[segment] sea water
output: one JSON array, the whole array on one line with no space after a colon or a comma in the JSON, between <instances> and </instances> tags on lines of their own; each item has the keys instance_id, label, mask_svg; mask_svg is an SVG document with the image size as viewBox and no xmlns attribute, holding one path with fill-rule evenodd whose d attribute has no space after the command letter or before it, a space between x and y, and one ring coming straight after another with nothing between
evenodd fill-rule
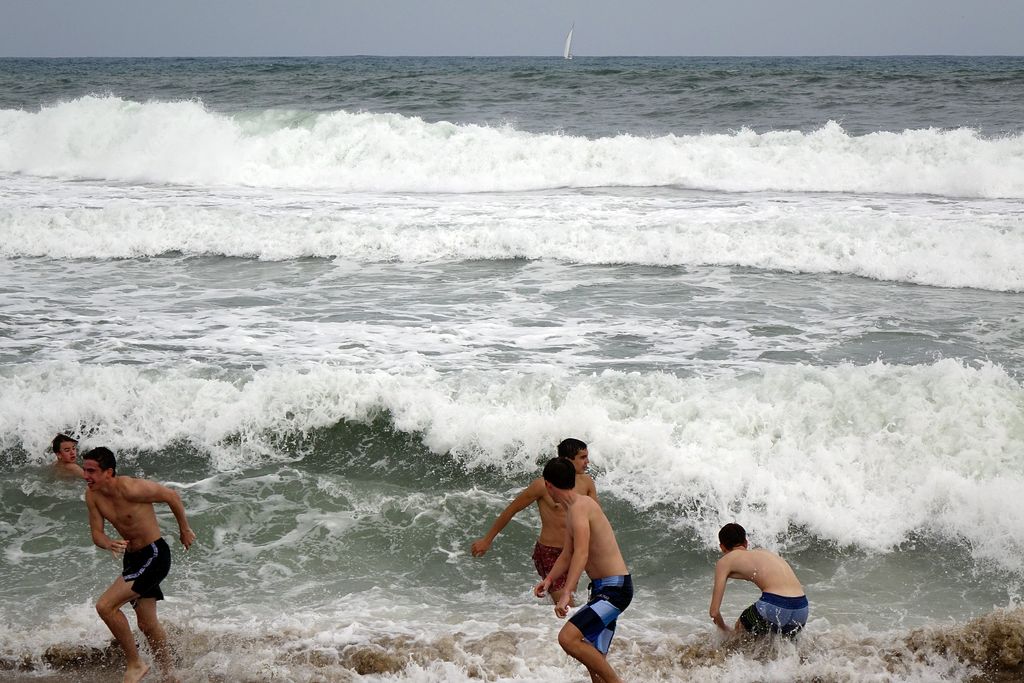
<instances>
[{"instance_id":1,"label":"sea water","mask_svg":"<svg viewBox=\"0 0 1024 683\"><path fill-rule=\"evenodd\" d=\"M536 513L520 513L481 559L468 550L569 435L589 443L593 477L637 587L635 601L621 618L609 660L627 681L1010 681L1024 675L1024 386L1024 58L825 59L386 59L0 60L0 676L117 681L121 665L93 603L119 572L119 561L91 544L81 483L53 479L48 443L59 430L118 453L120 474L152 478L179 491L199 540L182 552L173 516L157 507L175 559L160 608L185 681L583 681L586 674L555 643L560 625L548 601L532 597ZM796 642L722 644L707 614L719 526L743 523L753 543L784 554L804 584L812 606L808 628ZM722 610L730 623L758 595L753 585L733 582Z\"/></svg>"}]
</instances>

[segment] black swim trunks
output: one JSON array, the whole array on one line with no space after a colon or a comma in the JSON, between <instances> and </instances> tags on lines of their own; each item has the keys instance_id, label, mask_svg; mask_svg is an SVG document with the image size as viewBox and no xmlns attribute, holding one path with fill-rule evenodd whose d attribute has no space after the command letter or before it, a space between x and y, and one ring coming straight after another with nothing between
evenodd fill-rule
<instances>
[{"instance_id":1,"label":"black swim trunks","mask_svg":"<svg viewBox=\"0 0 1024 683\"><path fill-rule=\"evenodd\" d=\"M136 551L125 552L123 559L123 567L122 576L126 582L132 583L132 590L142 598L152 598L163 601L164 597L159 585L167 575L171 565L171 552L165 540L161 538L156 541Z\"/></svg>"}]
</instances>

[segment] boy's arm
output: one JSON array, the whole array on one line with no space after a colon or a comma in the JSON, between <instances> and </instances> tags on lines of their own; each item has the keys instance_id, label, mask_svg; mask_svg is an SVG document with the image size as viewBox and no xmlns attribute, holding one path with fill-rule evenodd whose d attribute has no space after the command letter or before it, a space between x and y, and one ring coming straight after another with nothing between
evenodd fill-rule
<instances>
[{"instance_id":1,"label":"boy's arm","mask_svg":"<svg viewBox=\"0 0 1024 683\"><path fill-rule=\"evenodd\" d=\"M128 543L124 540L114 540L108 537L105 532L105 521L94 502L88 490L86 492L86 501L92 541L98 547L105 550L109 550L112 554L116 556L124 551L127 547Z\"/></svg>"},{"instance_id":2,"label":"boy's arm","mask_svg":"<svg viewBox=\"0 0 1024 683\"><path fill-rule=\"evenodd\" d=\"M567 524L562 550L546 577L535 586L534 593L537 597L543 597L552 583L560 577L565 574L570 564L573 554L573 537Z\"/></svg>"},{"instance_id":3,"label":"boy's arm","mask_svg":"<svg viewBox=\"0 0 1024 683\"><path fill-rule=\"evenodd\" d=\"M565 574L565 580L566 596L575 591L590 558L590 516L593 511L589 509L585 510L577 510L570 512L567 526L572 527L566 530L566 534L570 539L575 549L571 555L571 560Z\"/></svg>"},{"instance_id":4,"label":"boy's arm","mask_svg":"<svg viewBox=\"0 0 1024 683\"><path fill-rule=\"evenodd\" d=\"M562 551L547 576L553 581L566 574L570 567L573 558L575 554L574 545L574 538L567 524Z\"/></svg>"},{"instance_id":5,"label":"boy's arm","mask_svg":"<svg viewBox=\"0 0 1024 683\"><path fill-rule=\"evenodd\" d=\"M567 613L569 603L573 594L577 588L578 582L587 564L589 558L590 538L590 516L594 511L590 509L585 510L577 509L570 516L567 533L575 547L569 558L569 564L566 574L565 588L555 608L556 615L563 618ZM564 549L559 561L565 554Z\"/></svg>"},{"instance_id":6,"label":"boy's arm","mask_svg":"<svg viewBox=\"0 0 1024 683\"><path fill-rule=\"evenodd\" d=\"M183 504L179 494L170 488L151 481L140 479L136 479L131 482L125 497L133 502L144 503L166 503L174 515L179 528L179 540L187 551L197 536L189 525Z\"/></svg>"},{"instance_id":7,"label":"boy's arm","mask_svg":"<svg viewBox=\"0 0 1024 683\"><path fill-rule=\"evenodd\" d=\"M729 633L730 630L722 617L720 610L730 570L729 562L727 557L723 557L716 562L712 595L709 613L710 616L718 628Z\"/></svg>"},{"instance_id":8,"label":"boy's arm","mask_svg":"<svg viewBox=\"0 0 1024 683\"><path fill-rule=\"evenodd\" d=\"M537 500L543 494L543 483L542 479L537 479L525 489L502 511L486 535L471 544L471 552L474 557L478 557L484 555L490 547L496 537L511 520L514 516Z\"/></svg>"},{"instance_id":9,"label":"boy's arm","mask_svg":"<svg viewBox=\"0 0 1024 683\"><path fill-rule=\"evenodd\" d=\"M594 501L599 503L596 487L596 485L592 478L588 474L589 485L587 495L593 499Z\"/></svg>"}]
</instances>

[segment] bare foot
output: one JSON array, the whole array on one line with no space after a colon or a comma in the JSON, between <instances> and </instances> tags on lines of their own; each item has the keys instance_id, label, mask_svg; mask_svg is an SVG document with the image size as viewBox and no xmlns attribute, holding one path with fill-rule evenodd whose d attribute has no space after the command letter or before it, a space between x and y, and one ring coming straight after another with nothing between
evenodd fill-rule
<instances>
[{"instance_id":1,"label":"bare foot","mask_svg":"<svg viewBox=\"0 0 1024 683\"><path fill-rule=\"evenodd\" d=\"M149 671L149 665L141 661L136 664L129 664L126 669L123 679L123 683L136 683L142 679Z\"/></svg>"}]
</instances>

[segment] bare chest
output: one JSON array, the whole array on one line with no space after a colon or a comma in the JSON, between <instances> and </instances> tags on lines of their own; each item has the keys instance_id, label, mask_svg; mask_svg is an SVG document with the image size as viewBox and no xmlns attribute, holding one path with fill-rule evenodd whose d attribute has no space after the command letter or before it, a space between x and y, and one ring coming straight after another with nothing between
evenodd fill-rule
<instances>
[{"instance_id":1,"label":"bare chest","mask_svg":"<svg viewBox=\"0 0 1024 683\"><path fill-rule=\"evenodd\" d=\"M120 497L112 497L98 500L97 507L101 515L123 534L139 528L148 524L155 518L151 505L135 503Z\"/></svg>"}]
</instances>

